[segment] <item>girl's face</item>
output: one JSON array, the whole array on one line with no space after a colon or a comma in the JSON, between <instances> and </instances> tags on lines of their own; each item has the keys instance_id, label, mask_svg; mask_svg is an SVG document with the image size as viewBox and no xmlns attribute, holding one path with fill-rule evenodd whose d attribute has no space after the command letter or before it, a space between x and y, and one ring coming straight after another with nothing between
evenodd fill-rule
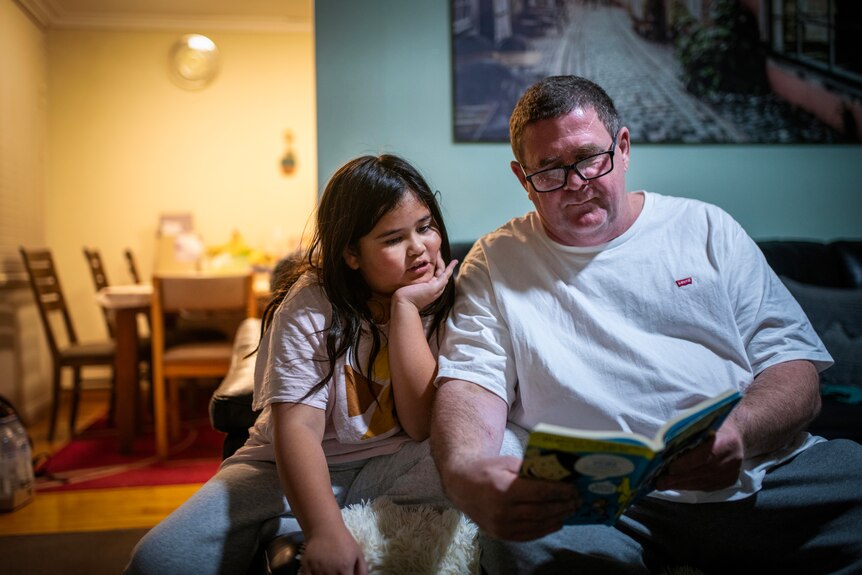
<instances>
[{"instance_id":1,"label":"girl's face","mask_svg":"<svg viewBox=\"0 0 862 575\"><path fill-rule=\"evenodd\" d=\"M433 225L431 213L426 205L413 193L407 193L397 205L383 216L369 233L360 238L355 248L348 248L344 254L345 261L350 268L359 271L375 296L387 298L400 287L428 281L433 277L441 243L440 233Z\"/></svg>"}]
</instances>

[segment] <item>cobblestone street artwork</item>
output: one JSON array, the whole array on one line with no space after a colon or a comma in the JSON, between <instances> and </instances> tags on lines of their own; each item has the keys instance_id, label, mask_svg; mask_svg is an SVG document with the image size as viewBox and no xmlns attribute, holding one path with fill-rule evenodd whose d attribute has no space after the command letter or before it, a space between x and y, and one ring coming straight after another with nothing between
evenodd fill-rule
<instances>
[{"instance_id":1,"label":"cobblestone street artwork","mask_svg":"<svg viewBox=\"0 0 862 575\"><path fill-rule=\"evenodd\" d=\"M454 97L455 111L454 128L456 141L508 142L508 118L517 98L529 85L548 75L575 74L592 79L604 88L614 100L634 142L672 144L841 143L841 135L811 114L793 106L772 92L756 95L721 93L698 97L686 89L673 43L652 41L638 31L630 11L609 0L561 0L530 28L521 21L519 29L505 40L490 47L480 36L453 32Z\"/></svg>"}]
</instances>

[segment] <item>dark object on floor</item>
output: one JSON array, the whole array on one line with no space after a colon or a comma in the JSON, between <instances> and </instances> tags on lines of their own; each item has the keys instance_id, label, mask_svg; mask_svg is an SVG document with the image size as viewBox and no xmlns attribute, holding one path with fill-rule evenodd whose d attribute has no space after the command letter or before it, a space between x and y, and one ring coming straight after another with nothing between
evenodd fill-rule
<instances>
[{"instance_id":1,"label":"dark object on floor","mask_svg":"<svg viewBox=\"0 0 862 575\"><path fill-rule=\"evenodd\" d=\"M295 575L299 572L300 562L300 557L304 543L304 535L300 532L293 532L277 538L270 543L267 547L265 553L267 573L270 575Z\"/></svg>"}]
</instances>

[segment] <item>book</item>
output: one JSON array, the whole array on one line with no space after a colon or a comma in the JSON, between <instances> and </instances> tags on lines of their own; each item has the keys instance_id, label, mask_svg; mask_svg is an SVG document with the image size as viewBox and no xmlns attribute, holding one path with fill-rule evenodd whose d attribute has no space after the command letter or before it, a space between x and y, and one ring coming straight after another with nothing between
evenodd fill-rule
<instances>
[{"instance_id":1,"label":"book","mask_svg":"<svg viewBox=\"0 0 862 575\"><path fill-rule=\"evenodd\" d=\"M519 475L528 478L572 482L578 489L578 509L565 524L601 524L612 525L632 503L654 490L656 479L677 456L699 444L715 433L742 396L737 390L730 390L721 395L705 400L681 412L661 426L653 439L638 433L589 431L542 423L538 424L530 433Z\"/></svg>"}]
</instances>

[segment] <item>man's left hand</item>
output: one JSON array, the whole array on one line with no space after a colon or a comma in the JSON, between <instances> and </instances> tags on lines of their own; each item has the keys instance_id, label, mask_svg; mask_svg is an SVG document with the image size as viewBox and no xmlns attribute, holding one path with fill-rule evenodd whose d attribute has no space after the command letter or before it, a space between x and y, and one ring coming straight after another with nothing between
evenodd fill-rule
<instances>
[{"instance_id":1,"label":"man's left hand","mask_svg":"<svg viewBox=\"0 0 862 575\"><path fill-rule=\"evenodd\" d=\"M656 488L660 490L689 490L712 491L731 486L737 481L744 457L744 452L742 434L733 422L732 418L728 418L713 437L687 452L680 455L657 480Z\"/></svg>"}]
</instances>

